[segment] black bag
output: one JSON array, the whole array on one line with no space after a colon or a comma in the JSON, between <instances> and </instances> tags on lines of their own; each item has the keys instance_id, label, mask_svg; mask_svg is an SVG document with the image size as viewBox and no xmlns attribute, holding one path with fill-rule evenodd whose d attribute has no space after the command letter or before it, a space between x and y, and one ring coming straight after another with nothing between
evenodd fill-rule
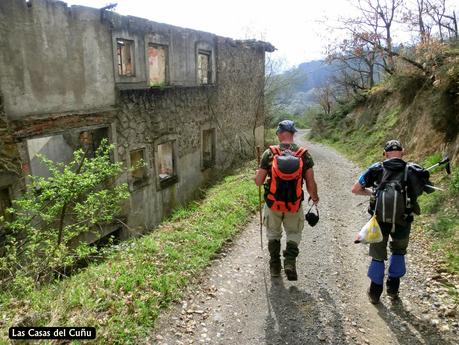
<instances>
[{"instance_id":1,"label":"black bag","mask_svg":"<svg viewBox=\"0 0 459 345\"><path fill-rule=\"evenodd\" d=\"M406 164L404 168L398 171L388 170L384 168L383 173L383 177L376 193L375 210L376 218L379 223L387 223L392 224L392 233L395 229L395 225L406 225L409 221L408 217L411 216L409 201L407 194L407 185L409 164Z\"/></svg>"}]
</instances>

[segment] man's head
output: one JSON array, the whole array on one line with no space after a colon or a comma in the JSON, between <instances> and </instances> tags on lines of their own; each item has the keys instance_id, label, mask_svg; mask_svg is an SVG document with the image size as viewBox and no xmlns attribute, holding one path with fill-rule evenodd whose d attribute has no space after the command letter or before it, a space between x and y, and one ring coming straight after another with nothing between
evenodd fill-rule
<instances>
[{"instance_id":1,"label":"man's head","mask_svg":"<svg viewBox=\"0 0 459 345\"><path fill-rule=\"evenodd\" d=\"M390 159L391 158L401 158L403 155L404 151L402 146L399 140L398 140L392 139L394 140L389 140L384 146L384 150L383 154L386 158Z\"/></svg>"},{"instance_id":2,"label":"man's head","mask_svg":"<svg viewBox=\"0 0 459 345\"><path fill-rule=\"evenodd\" d=\"M293 141L293 137L295 132L297 132L297 129L296 129L293 121L289 120L284 120L280 122L279 123L277 129L276 128L276 133L278 137L279 141L283 142L286 141Z\"/></svg>"}]
</instances>

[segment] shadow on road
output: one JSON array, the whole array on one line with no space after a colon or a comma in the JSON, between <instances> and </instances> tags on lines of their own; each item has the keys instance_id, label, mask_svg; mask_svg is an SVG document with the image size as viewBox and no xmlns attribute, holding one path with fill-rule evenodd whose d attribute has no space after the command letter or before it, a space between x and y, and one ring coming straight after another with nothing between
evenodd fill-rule
<instances>
[{"instance_id":1,"label":"shadow on road","mask_svg":"<svg viewBox=\"0 0 459 345\"><path fill-rule=\"evenodd\" d=\"M400 345L418 345L431 344L454 345L455 343L443 339L437 328L432 325L428 320L424 321L416 317L405 308L401 300L394 301L390 308L381 303L377 305L378 313L395 335Z\"/></svg>"},{"instance_id":2,"label":"shadow on road","mask_svg":"<svg viewBox=\"0 0 459 345\"><path fill-rule=\"evenodd\" d=\"M276 278L271 280L265 276L265 284L267 292L269 311L266 319L265 328L265 343L269 345L274 345L285 344L294 345L334 343L338 339L340 339L340 344L344 344L342 336L343 330L339 315L336 309L335 302L324 289L319 290L319 295L326 305L326 311L323 310L324 306L319 305L312 295L293 286L286 288L282 278ZM268 292L268 284L271 285Z\"/></svg>"}]
</instances>

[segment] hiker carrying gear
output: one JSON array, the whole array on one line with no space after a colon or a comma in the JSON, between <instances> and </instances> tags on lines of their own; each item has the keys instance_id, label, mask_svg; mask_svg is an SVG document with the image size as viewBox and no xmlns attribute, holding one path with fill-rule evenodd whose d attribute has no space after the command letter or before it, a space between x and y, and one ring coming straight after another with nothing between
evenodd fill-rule
<instances>
[{"instance_id":1,"label":"hiker carrying gear","mask_svg":"<svg viewBox=\"0 0 459 345\"><path fill-rule=\"evenodd\" d=\"M281 150L279 145L269 146L273 156L271 170L269 187L265 196L266 203L270 209L281 212L288 212L293 213L297 212L304 197L302 188L303 178L303 162L301 158L307 150L301 147L297 149L294 153L288 149Z\"/></svg>"},{"instance_id":2,"label":"hiker carrying gear","mask_svg":"<svg viewBox=\"0 0 459 345\"><path fill-rule=\"evenodd\" d=\"M385 262L387 258L387 241L391 238L390 245L391 255L389 262L388 278L386 282L387 294L394 299L398 297L400 278L406 274L405 256L409 240L409 236L414 214L421 214L417 199L423 192L427 190L425 186L429 183L429 172L415 163L407 163L402 159L404 152L401 143L397 140L390 140L385 144L383 154L386 160L372 165L362 174L352 188L354 194L371 196L369 211L371 215L375 214L383 234L383 241L370 244L369 254L372 258L368 271L368 276L371 282L368 292L370 301L375 304L379 302L383 289L385 270Z\"/></svg>"},{"instance_id":3,"label":"hiker carrying gear","mask_svg":"<svg viewBox=\"0 0 459 345\"><path fill-rule=\"evenodd\" d=\"M298 246L300 242L305 220L302 204L303 196L302 184L304 179L306 183L306 188L315 206L319 201L313 169L313 161L307 150L292 142L296 130L293 121L285 120L279 123L276 133L280 142L280 145L272 146L263 153L259 168L256 173L255 181L258 186L264 185L265 191L265 203L263 211L263 223L267 230L268 248L270 255L270 270L272 278L280 276L282 266L280 257L282 230L283 225L287 237L286 248L283 252L284 260L284 270L288 280L297 280L296 259L299 253Z\"/></svg>"}]
</instances>

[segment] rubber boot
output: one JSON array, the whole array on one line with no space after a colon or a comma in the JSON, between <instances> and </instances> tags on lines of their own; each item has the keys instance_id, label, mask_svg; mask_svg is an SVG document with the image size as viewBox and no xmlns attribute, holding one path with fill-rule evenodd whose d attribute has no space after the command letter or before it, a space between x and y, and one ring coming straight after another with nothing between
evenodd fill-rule
<instances>
[{"instance_id":1,"label":"rubber boot","mask_svg":"<svg viewBox=\"0 0 459 345\"><path fill-rule=\"evenodd\" d=\"M292 281L296 281L298 278L296 268L296 257L297 257L299 253L298 244L292 241L288 241L286 246L286 250L283 251L284 261L284 270L287 277L287 280Z\"/></svg>"},{"instance_id":2,"label":"rubber boot","mask_svg":"<svg viewBox=\"0 0 459 345\"><path fill-rule=\"evenodd\" d=\"M281 266L280 251L281 245L280 240L269 240L268 243L268 248L270 255L270 262L269 260L270 267L270 271L271 277L279 277L281 272Z\"/></svg>"},{"instance_id":3,"label":"rubber boot","mask_svg":"<svg viewBox=\"0 0 459 345\"><path fill-rule=\"evenodd\" d=\"M380 300L380 297L383 291L383 285L377 284L373 282L371 282L370 286L367 292L368 294L369 299L372 304L378 304Z\"/></svg>"},{"instance_id":4,"label":"rubber boot","mask_svg":"<svg viewBox=\"0 0 459 345\"><path fill-rule=\"evenodd\" d=\"M400 283L400 278L390 277L389 277L386 282L387 291L386 291L388 296L392 299L395 300L399 298L399 294L398 296Z\"/></svg>"}]
</instances>

